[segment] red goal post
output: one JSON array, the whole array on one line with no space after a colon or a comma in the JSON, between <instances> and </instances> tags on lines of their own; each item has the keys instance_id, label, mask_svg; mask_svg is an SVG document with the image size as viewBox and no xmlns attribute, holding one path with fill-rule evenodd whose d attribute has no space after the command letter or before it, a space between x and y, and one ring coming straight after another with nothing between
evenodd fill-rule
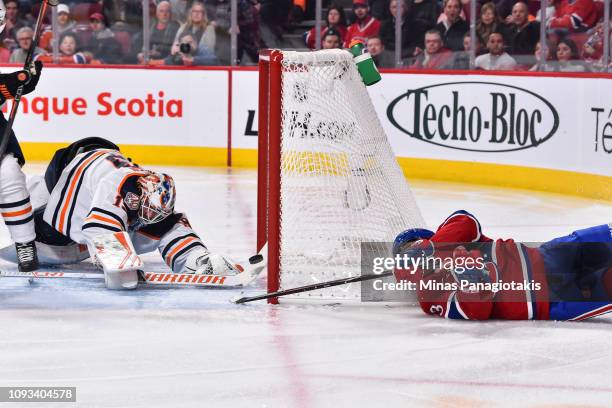
<instances>
[{"instance_id":1,"label":"red goal post","mask_svg":"<svg viewBox=\"0 0 612 408\"><path fill-rule=\"evenodd\" d=\"M281 99L281 69L282 53L277 50L262 50L260 54L259 67L259 96L258 119L258 186L257 209L257 253L268 241L268 272L267 287L268 293L277 291L279 288L280 244L278 239L267 239L270 235L276 237L280 235L280 172L267 170L271 168L280 169ZM268 303L278 303L277 298L272 298Z\"/></svg>"}]
</instances>

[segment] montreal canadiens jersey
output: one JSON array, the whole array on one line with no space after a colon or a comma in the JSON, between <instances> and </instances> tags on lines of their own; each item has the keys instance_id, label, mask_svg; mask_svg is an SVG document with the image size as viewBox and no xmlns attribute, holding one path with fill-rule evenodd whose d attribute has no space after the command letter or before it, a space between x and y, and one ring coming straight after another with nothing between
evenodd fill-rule
<instances>
[{"instance_id":1,"label":"montreal canadiens jersey","mask_svg":"<svg viewBox=\"0 0 612 408\"><path fill-rule=\"evenodd\" d=\"M77 155L64 169L48 200L43 219L56 230L79 244L90 244L93 237L111 232L128 231L137 252L142 253L159 250L166 263L176 272L181 272L188 252L197 248L205 249L204 245L182 214L174 213L158 223L142 226L138 221L138 212L140 197L137 181L139 177L149 173L134 164L117 150L99 149Z\"/></svg>"},{"instance_id":2,"label":"montreal canadiens jersey","mask_svg":"<svg viewBox=\"0 0 612 408\"><path fill-rule=\"evenodd\" d=\"M442 284L438 286L422 284L417 287L419 302L425 313L442 316L446 318L478 320L489 319L527 320L549 318L548 290L543 260L538 250L534 248L528 248L511 240L498 240L494 242L489 238L483 235L478 220L466 211L457 211L445 220L430 240L435 244L456 243L486 243L487 252L486 257L497 265L500 277L504 282L534 282L533 286L524 285L524 289L512 290L501 290L495 293L488 291L470 293L459 290L431 290L422 288L435 287L444 287L444 283L453 283L454 279L449 271L442 270L422 277L422 282L433 281Z\"/></svg>"}]
</instances>

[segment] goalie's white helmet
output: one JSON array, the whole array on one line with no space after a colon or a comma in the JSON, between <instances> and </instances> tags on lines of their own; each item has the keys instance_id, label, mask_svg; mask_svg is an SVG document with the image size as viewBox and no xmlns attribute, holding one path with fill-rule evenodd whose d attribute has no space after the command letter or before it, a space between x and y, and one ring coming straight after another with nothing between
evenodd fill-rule
<instances>
[{"instance_id":1,"label":"goalie's white helmet","mask_svg":"<svg viewBox=\"0 0 612 408\"><path fill-rule=\"evenodd\" d=\"M142 224L146 225L156 223L161 221L173 213L176 195L175 183L171 176L161 173L155 173L153 172L145 176L139 178L138 183L141 190L139 213L139 218Z\"/></svg>"}]
</instances>

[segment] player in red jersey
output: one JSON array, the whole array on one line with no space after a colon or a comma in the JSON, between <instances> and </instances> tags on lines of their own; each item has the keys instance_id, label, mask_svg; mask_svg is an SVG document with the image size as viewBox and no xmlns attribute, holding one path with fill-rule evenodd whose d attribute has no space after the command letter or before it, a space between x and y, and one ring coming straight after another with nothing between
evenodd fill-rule
<instances>
[{"instance_id":1,"label":"player in red jersey","mask_svg":"<svg viewBox=\"0 0 612 408\"><path fill-rule=\"evenodd\" d=\"M396 271L396 279L415 281L420 305L425 313L455 319L483 320L487 319L530 320L580 320L601 315L612 311L611 291L612 271L612 224L588 228L534 247L510 240L493 240L484 235L479 222L473 215L465 211L457 211L449 216L435 232L421 229L407 230L397 236L394 245L394 255L407 255L412 261Z\"/></svg>"}]
</instances>

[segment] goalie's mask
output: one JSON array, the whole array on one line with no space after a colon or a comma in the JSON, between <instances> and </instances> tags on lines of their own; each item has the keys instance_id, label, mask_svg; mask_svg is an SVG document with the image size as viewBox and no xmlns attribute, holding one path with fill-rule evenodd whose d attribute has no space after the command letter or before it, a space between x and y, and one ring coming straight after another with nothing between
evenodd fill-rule
<instances>
[{"instance_id":1,"label":"goalie's mask","mask_svg":"<svg viewBox=\"0 0 612 408\"><path fill-rule=\"evenodd\" d=\"M173 213L176 195L175 183L171 176L161 173L151 173L138 179L138 184L141 190L140 205L138 213L141 224L146 225L156 223L161 221Z\"/></svg>"}]
</instances>

